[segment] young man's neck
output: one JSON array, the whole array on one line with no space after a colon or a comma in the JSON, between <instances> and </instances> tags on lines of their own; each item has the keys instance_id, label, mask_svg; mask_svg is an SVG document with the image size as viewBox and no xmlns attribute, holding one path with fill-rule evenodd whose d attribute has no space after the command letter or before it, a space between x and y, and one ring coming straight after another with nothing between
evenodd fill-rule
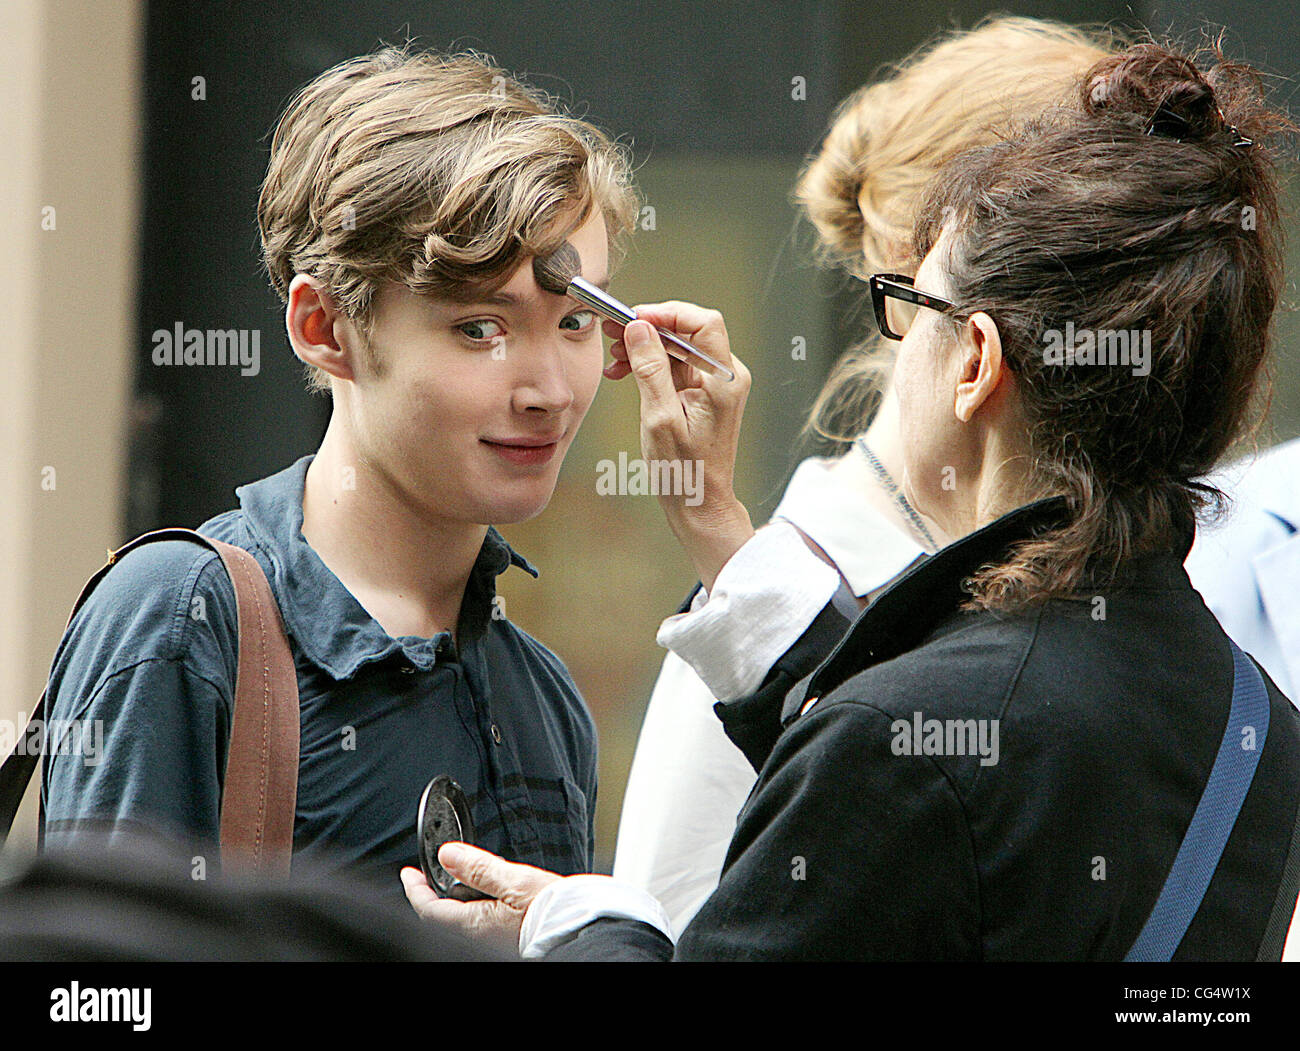
<instances>
[{"instance_id":1,"label":"young man's neck","mask_svg":"<svg viewBox=\"0 0 1300 1051\"><path fill-rule=\"evenodd\" d=\"M325 564L390 636L430 637L444 630L455 632L466 585L488 527L432 518L409 505L390 479L356 455L335 416L308 471L303 496L303 535Z\"/></svg>"}]
</instances>

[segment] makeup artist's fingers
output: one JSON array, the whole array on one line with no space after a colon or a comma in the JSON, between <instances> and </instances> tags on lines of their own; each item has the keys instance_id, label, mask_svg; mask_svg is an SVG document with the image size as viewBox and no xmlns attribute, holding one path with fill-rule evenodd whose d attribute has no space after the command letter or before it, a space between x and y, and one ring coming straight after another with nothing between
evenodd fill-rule
<instances>
[{"instance_id":1,"label":"makeup artist's fingers","mask_svg":"<svg viewBox=\"0 0 1300 1051\"><path fill-rule=\"evenodd\" d=\"M719 362L730 367L735 374L735 381L697 367L693 371L695 379L691 386L704 387L706 382L715 393L711 400L720 414L726 411L741 412L751 384L751 374L742 361L731 353L730 343L723 316L719 311L680 301L668 301L660 303L640 305L635 308L639 317L652 322L657 328L673 332Z\"/></svg>"},{"instance_id":2,"label":"makeup artist's fingers","mask_svg":"<svg viewBox=\"0 0 1300 1051\"><path fill-rule=\"evenodd\" d=\"M720 468L725 464L728 480L734 463L740 422L752 378L743 363L731 355L724 321L719 313L684 303L669 303L645 308L645 316L627 327L619 349L610 348L617 366L625 358L625 367L635 374L642 401L643 442L648 439L647 430L660 432L651 443L670 456L708 457ZM737 377L733 382L672 360L653 323L659 319L683 325L700 348L732 367ZM646 338L632 339L633 331L643 332Z\"/></svg>"},{"instance_id":3,"label":"makeup artist's fingers","mask_svg":"<svg viewBox=\"0 0 1300 1051\"><path fill-rule=\"evenodd\" d=\"M680 389L674 384L673 366L647 311L647 317L626 326L623 345L641 397L640 422L642 451L646 461L677 464L683 482L679 490L671 486L660 492L660 503L675 535L685 548L706 587L711 588L724 563L754 534L747 512L734 493L734 470L744 406L751 380L742 362L731 356L726 344L725 327L708 320L692 329L696 338L710 326L718 337L707 349L736 371L735 381L698 372L695 384Z\"/></svg>"},{"instance_id":4,"label":"makeup artist's fingers","mask_svg":"<svg viewBox=\"0 0 1300 1051\"><path fill-rule=\"evenodd\" d=\"M619 332L614 341L608 348L612 359L610 363L604 368L603 373L606 378L613 380L623 379L631 373L631 367L628 362L626 347L622 337L622 326L619 326Z\"/></svg>"},{"instance_id":5,"label":"makeup artist's fingers","mask_svg":"<svg viewBox=\"0 0 1300 1051\"><path fill-rule=\"evenodd\" d=\"M631 368L627 361L627 354L625 345L623 341L624 324L609 320L604 320L602 324L602 332L613 341L608 348L612 359L602 372L605 377L612 380L621 380L631 373Z\"/></svg>"},{"instance_id":6,"label":"makeup artist's fingers","mask_svg":"<svg viewBox=\"0 0 1300 1051\"><path fill-rule=\"evenodd\" d=\"M608 347L613 360L603 369L603 375L610 380L619 380L631 374L631 367L628 363L626 346L622 338L624 327L621 323L606 321L602 330L615 341ZM701 371L690 362L679 357L677 349L665 343L665 349L669 355L671 372L676 390L681 390L702 385Z\"/></svg>"},{"instance_id":7,"label":"makeup artist's fingers","mask_svg":"<svg viewBox=\"0 0 1300 1051\"><path fill-rule=\"evenodd\" d=\"M421 918L452 926L468 937L498 945L502 948L517 951L521 925L531 903L549 884L563 878L557 874L526 865L511 863L490 852L463 843L453 842L439 848L438 860L447 872L469 886L488 893L491 899L468 902L439 898L430 886L422 871L410 866L402 868L399 874L409 902Z\"/></svg>"},{"instance_id":8,"label":"makeup artist's fingers","mask_svg":"<svg viewBox=\"0 0 1300 1051\"><path fill-rule=\"evenodd\" d=\"M665 431L671 428L674 419L682 416L682 409L671 371L671 360L657 331L648 323L638 320L628 325L622 342L627 358L627 365L635 378L641 402L641 415L643 435L647 429Z\"/></svg>"},{"instance_id":9,"label":"makeup artist's fingers","mask_svg":"<svg viewBox=\"0 0 1300 1051\"><path fill-rule=\"evenodd\" d=\"M631 374L631 367L627 364L626 358L621 359L616 359L603 368L603 374L607 379L614 380L620 380Z\"/></svg>"},{"instance_id":10,"label":"makeup artist's fingers","mask_svg":"<svg viewBox=\"0 0 1300 1051\"><path fill-rule=\"evenodd\" d=\"M639 318L646 320L657 327L670 331L696 346L724 364L730 364L730 344L723 316L719 311L680 301L667 301L659 303L638 305L634 308Z\"/></svg>"}]
</instances>

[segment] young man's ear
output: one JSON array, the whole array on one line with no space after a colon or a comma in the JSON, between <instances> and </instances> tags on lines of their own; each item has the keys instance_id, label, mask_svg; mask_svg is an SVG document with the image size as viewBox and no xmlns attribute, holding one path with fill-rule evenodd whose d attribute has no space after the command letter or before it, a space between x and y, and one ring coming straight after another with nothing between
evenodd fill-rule
<instances>
[{"instance_id":1,"label":"young man's ear","mask_svg":"<svg viewBox=\"0 0 1300 1051\"><path fill-rule=\"evenodd\" d=\"M321 281L308 275L297 274L290 284L286 309L286 328L291 345L297 357L305 363L316 366L332 377L344 380L354 380L354 354L359 351L360 335L350 321L338 308Z\"/></svg>"}]
</instances>

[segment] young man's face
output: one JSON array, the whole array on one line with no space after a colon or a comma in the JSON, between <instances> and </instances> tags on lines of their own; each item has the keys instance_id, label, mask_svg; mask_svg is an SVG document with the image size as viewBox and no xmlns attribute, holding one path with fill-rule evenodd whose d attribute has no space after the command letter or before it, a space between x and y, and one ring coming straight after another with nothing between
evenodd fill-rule
<instances>
[{"instance_id":1,"label":"young man's face","mask_svg":"<svg viewBox=\"0 0 1300 1051\"><path fill-rule=\"evenodd\" d=\"M541 512L552 496L561 464L601 380L603 349L599 316L572 299L544 292L535 281L530 257L501 289L483 302L465 303L416 295L400 285L387 285L376 298L372 346L383 367L378 376L354 356L354 380L342 400L336 384L336 410L346 411L356 451L409 501L436 517L486 525L523 521ZM582 276L598 286L608 281L608 249L605 225L598 210L568 238L582 259Z\"/></svg>"}]
</instances>

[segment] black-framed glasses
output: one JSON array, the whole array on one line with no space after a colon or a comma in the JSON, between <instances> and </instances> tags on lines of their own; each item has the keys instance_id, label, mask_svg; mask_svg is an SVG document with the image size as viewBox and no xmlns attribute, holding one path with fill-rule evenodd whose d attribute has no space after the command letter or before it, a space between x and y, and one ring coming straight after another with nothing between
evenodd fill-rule
<instances>
[{"instance_id":1,"label":"black-framed glasses","mask_svg":"<svg viewBox=\"0 0 1300 1051\"><path fill-rule=\"evenodd\" d=\"M868 279L877 323L882 335L893 340L902 340L906 334L921 307L947 312L956 309L954 304L940 297L917 290L914 286L912 277L903 274L874 274Z\"/></svg>"}]
</instances>

